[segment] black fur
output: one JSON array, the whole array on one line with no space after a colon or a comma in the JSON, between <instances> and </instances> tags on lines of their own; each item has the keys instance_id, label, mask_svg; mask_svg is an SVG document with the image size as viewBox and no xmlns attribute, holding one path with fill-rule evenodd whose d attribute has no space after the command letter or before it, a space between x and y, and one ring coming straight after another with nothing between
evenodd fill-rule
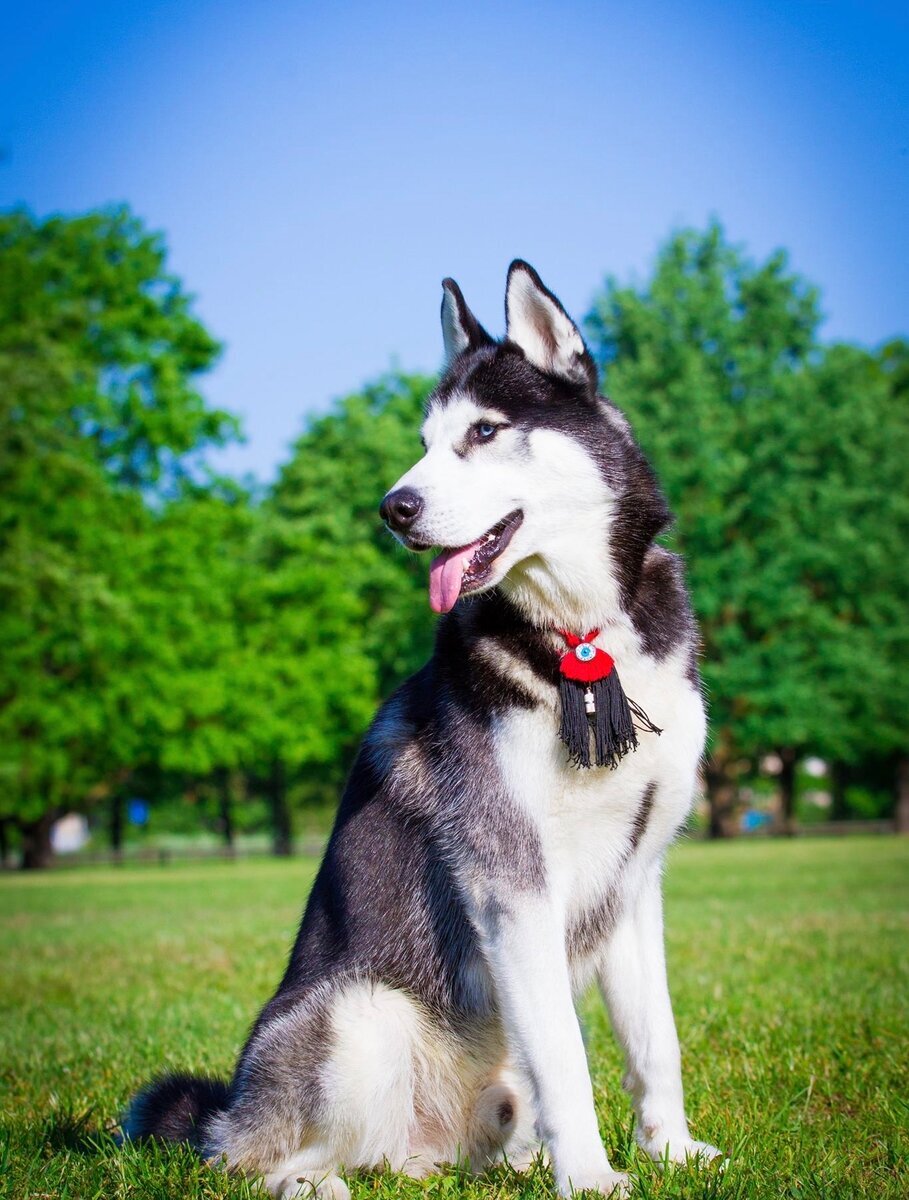
<instances>
[{"instance_id":1,"label":"black fur","mask_svg":"<svg viewBox=\"0 0 909 1200\"><path fill-rule=\"evenodd\" d=\"M209 1077L180 1074L166 1074L152 1081L134 1097L123 1123L124 1136L132 1140L156 1139L175 1142L186 1141L198 1147L204 1137L205 1124L213 1114L226 1108L230 1098L230 1089L224 1081Z\"/></svg>"},{"instance_id":2,"label":"black fur","mask_svg":"<svg viewBox=\"0 0 909 1200\"><path fill-rule=\"evenodd\" d=\"M443 282L443 298L441 314L443 333L447 350L451 340L459 340L463 342L466 349L476 349L484 345L494 344L492 338L480 324L466 303L459 287L453 279L447 277Z\"/></svg>"},{"instance_id":3,"label":"black fur","mask_svg":"<svg viewBox=\"0 0 909 1200\"><path fill-rule=\"evenodd\" d=\"M646 830L654 804L656 793L656 784L652 782L646 787L635 817L629 844L628 854L629 858L635 853Z\"/></svg>"},{"instance_id":4,"label":"black fur","mask_svg":"<svg viewBox=\"0 0 909 1200\"><path fill-rule=\"evenodd\" d=\"M654 547L647 556L630 608L630 614L646 652L661 661L683 643L691 648L687 669L688 679L698 686L697 656L700 636L691 609L684 579L684 565L680 557L661 547Z\"/></svg>"}]
</instances>

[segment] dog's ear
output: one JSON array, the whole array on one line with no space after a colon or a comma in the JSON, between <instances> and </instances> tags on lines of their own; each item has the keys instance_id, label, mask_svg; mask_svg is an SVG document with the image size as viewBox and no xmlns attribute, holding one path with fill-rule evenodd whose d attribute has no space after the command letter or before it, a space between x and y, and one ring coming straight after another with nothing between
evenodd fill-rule
<instances>
[{"instance_id":1,"label":"dog's ear","mask_svg":"<svg viewBox=\"0 0 909 1200\"><path fill-rule=\"evenodd\" d=\"M442 281L443 293L441 316L446 368L463 352L494 344L493 340L477 320L466 304L460 289L456 282L449 277Z\"/></svg>"},{"instance_id":2,"label":"dog's ear","mask_svg":"<svg viewBox=\"0 0 909 1200\"><path fill-rule=\"evenodd\" d=\"M509 269L506 290L506 305L507 339L519 347L531 363L541 370L589 387L595 392L598 384L597 369L578 329L555 296L546 288L533 268L522 260L514 260Z\"/></svg>"}]
</instances>

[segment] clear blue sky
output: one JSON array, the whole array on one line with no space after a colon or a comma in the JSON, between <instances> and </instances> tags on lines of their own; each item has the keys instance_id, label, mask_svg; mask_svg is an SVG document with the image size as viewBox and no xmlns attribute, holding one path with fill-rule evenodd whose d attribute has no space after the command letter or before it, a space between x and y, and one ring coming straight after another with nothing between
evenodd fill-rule
<instances>
[{"instance_id":1,"label":"clear blue sky","mask_svg":"<svg viewBox=\"0 0 909 1200\"><path fill-rule=\"evenodd\" d=\"M226 468L270 476L308 414L393 364L430 371L438 365L440 279L452 273L490 330L501 331L504 272L512 256L529 258L575 314L583 314L604 274L642 279L670 228L719 216L732 237L760 256L783 244L799 270L823 288L827 335L873 343L909 329L909 24L906 6L873 3L666 2L404 3L164 0L3 5L4 49L0 61L0 205L24 201L40 215L127 200L152 227L166 231L173 266L198 298L198 312L227 346L223 361L204 386L209 399L241 414L250 440L221 459Z\"/></svg>"}]
</instances>

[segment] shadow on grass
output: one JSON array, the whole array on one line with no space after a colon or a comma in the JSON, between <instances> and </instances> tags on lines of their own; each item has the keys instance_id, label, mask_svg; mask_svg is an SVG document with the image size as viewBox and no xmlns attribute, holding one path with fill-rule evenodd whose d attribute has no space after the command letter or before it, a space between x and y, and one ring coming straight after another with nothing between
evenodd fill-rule
<instances>
[{"instance_id":1,"label":"shadow on grass","mask_svg":"<svg viewBox=\"0 0 909 1200\"><path fill-rule=\"evenodd\" d=\"M117 1144L111 1131L98 1127L93 1109L89 1108L83 1111L59 1110L45 1120L39 1134L41 1145L55 1153L66 1151L86 1157L92 1157L116 1150Z\"/></svg>"}]
</instances>

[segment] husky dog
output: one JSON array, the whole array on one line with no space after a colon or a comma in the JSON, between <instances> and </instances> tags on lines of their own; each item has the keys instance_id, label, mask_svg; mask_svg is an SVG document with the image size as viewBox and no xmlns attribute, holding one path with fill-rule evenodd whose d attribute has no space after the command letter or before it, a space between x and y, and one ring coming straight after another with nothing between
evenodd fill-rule
<instances>
[{"instance_id":1,"label":"husky dog","mask_svg":"<svg viewBox=\"0 0 909 1200\"><path fill-rule=\"evenodd\" d=\"M714 1158L719 1151L691 1138L684 1110L678 1043L667 985L662 932L661 877L666 849L689 814L704 743L705 715L696 664L698 641L678 558L653 543L671 514L624 416L597 392L597 370L576 326L530 265L516 260L507 275L507 337L496 343L477 322L452 279L443 282L445 373L429 400L421 433L426 454L387 493L379 512L400 543L414 551L443 547L430 567L429 600L441 617L433 658L382 706L356 758L283 980L254 1025L231 1083L168 1075L137 1095L123 1123L126 1136L189 1139L205 1157L258 1176L277 1198L307 1191L340 1200L350 1195L338 1172L382 1165L420 1177L457 1160L478 1171L499 1158L526 1164L543 1142L561 1196L579 1188L624 1195L628 1177L612 1168L601 1140L575 999L594 977L601 988L626 1060L639 1144L655 1159ZM559 733L560 662L567 649L559 630L573 631L613 657L623 686L663 732L640 732L637 749L610 766L574 766Z\"/></svg>"}]
</instances>

